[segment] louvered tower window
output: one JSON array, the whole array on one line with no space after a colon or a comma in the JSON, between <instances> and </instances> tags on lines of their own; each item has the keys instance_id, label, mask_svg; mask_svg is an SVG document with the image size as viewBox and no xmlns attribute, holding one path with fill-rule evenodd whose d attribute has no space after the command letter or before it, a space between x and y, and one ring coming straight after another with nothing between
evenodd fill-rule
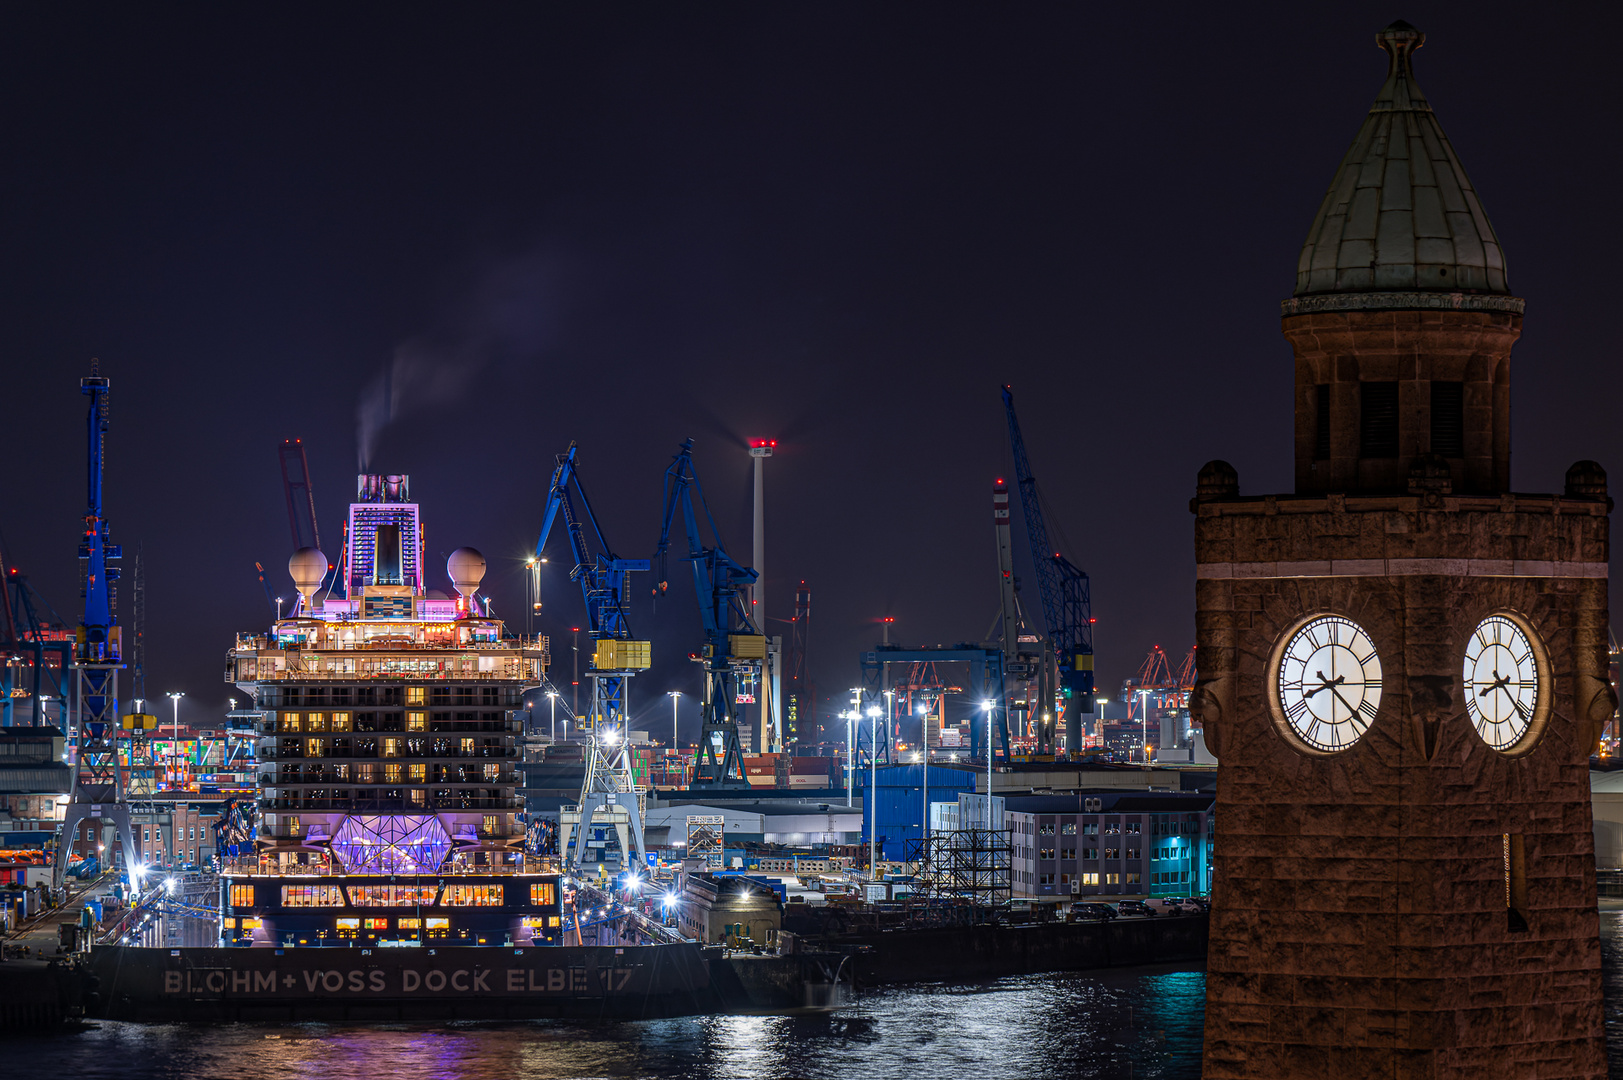
<instances>
[{"instance_id":1,"label":"louvered tower window","mask_svg":"<svg viewBox=\"0 0 1623 1080\"><path fill-rule=\"evenodd\" d=\"M1463 404L1463 382L1432 381L1431 385L1431 452L1447 458L1464 457Z\"/></svg>"},{"instance_id":2,"label":"louvered tower window","mask_svg":"<svg viewBox=\"0 0 1623 1080\"><path fill-rule=\"evenodd\" d=\"M1362 382L1361 387L1360 441L1360 456L1366 458L1392 458L1398 456L1398 384L1394 382Z\"/></svg>"}]
</instances>

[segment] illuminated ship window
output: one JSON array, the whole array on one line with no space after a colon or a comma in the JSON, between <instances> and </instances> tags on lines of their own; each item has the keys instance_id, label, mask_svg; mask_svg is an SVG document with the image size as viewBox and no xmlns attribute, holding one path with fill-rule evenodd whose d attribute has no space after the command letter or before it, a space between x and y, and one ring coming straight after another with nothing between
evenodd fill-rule
<instances>
[{"instance_id":1,"label":"illuminated ship window","mask_svg":"<svg viewBox=\"0 0 1623 1080\"><path fill-rule=\"evenodd\" d=\"M360 921L358 918L338 918L336 921L336 929L353 931L359 929Z\"/></svg>"},{"instance_id":2,"label":"illuminated ship window","mask_svg":"<svg viewBox=\"0 0 1623 1080\"><path fill-rule=\"evenodd\" d=\"M332 847L348 873L433 873L443 863L451 847L450 838L436 817L418 815L352 815L345 819L334 836Z\"/></svg>"},{"instance_id":3,"label":"illuminated ship window","mask_svg":"<svg viewBox=\"0 0 1623 1080\"><path fill-rule=\"evenodd\" d=\"M552 905L555 901L555 887L553 883L531 884L530 893L530 903L537 905Z\"/></svg>"},{"instance_id":4,"label":"illuminated ship window","mask_svg":"<svg viewBox=\"0 0 1623 1080\"><path fill-rule=\"evenodd\" d=\"M240 885L234 884L230 886L229 901L229 906L234 908L245 907L252 907L254 903L254 887L250 885Z\"/></svg>"},{"instance_id":5,"label":"illuminated ship window","mask_svg":"<svg viewBox=\"0 0 1623 1080\"><path fill-rule=\"evenodd\" d=\"M335 732L347 731L351 730L351 715L347 712L336 712L331 714L330 723L330 729Z\"/></svg>"},{"instance_id":6,"label":"illuminated ship window","mask_svg":"<svg viewBox=\"0 0 1623 1080\"><path fill-rule=\"evenodd\" d=\"M444 917L431 917L426 920L426 928L431 931L441 931L448 930L449 926L449 919Z\"/></svg>"},{"instance_id":7,"label":"illuminated ship window","mask_svg":"<svg viewBox=\"0 0 1623 1080\"><path fill-rule=\"evenodd\" d=\"M306 907L343 907L345 903L342 891L338 885L323 884L307 886L283 886L281 890L281 902L283 907L293 908Z\"/></svg>"},{"instance_id":8,"label":"illuminated ship window","mask_svg":"<svg viewBox=\"0 0 1623 1080\"><path fill-rule=\"evenodd\" d=\"M279 724L279 730L287 732L297 732L301 730L301 715L296 712L285 712L280 715Z\"/></svg>"},{"instance_id":9,"label":"illuminated ship window","mask_svg":"<svg viewBox=\"0 0 1623 1080\"><path fill-rule=\"evenodd\" d=\"M422 920L418 918L401 918L397 920L397 928L402 931L411 930L420 930L422 927Z\"/></svg>"},{"instance_id":10,"label":"illuminated ship window","mask_svg":"<svg viewBox=\"0 0 1623 1080\"><path fill-rule=\"evenodd\" d=\"M485 907L502 906L504 888L501 884L487 885L469 885L449 884L445 888L441 906L472 906Z\"/></svg>"},{"instance_id":11,"label":"illuminated ship window","mask_svg":"<svg viewBox=\"0 0 1623 1080\"><path fill-rule=\"evenodd\" d=\"M406 726L406 730L416 732L425 731L427 726L426 717L426 713L419 711L407 712Z\"/></svg>"},{"instance_id":12,"label":"illuminated ship window","mask_svg":"<svg viewBox=\"0 0 1623 1080\"><path fill-rule=\"evenodd\" d=\"M408 907L433 906L439 888L434 885L418 885L383 884L379 885L349 885L348 890L352 904L357 907Z\"/></svg>"},{"instance_id":13,"label":"illuminated ship window","mask_svg":"<svg viewBox=\"0 0 1623 1080\"><path fill-rule=\"evenodd\" d=\"M426 699L426 691L425 687L416 686L406 688L406 704L411 705L421 705L425 703Z\"/></svg>"},{"instance_id":14,"label":"illuminated ship window","mask_svg":"<svg viewBox=\"0 0 1623 1080\"><path fill-rule=\"evenodd\" d=\"M389 921L387 918L366 918L365 923L366 929L371 930L388 930Z\"/></svg>"}]
</instances>

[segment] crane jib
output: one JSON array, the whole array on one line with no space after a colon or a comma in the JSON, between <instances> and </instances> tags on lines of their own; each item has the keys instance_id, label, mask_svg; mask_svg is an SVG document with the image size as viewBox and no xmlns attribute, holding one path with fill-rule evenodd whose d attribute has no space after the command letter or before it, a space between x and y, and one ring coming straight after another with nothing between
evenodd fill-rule
<instances>
[{"instance_id":1,"label":"crane jib","mask_svg":"<svg viewBox=\"0 0 1623 1080\"><path fill-rule=\"evenodd\" d=\"M1082 696L1081 706L1091 711L1094 686L1091 616L1091 592L1089 578L1052 546L1036 481L1030 465L1010 388L1005 385L1002 390L1021 506L1025 520L1045 623L1057 654L1063 683L1073 696Z\"/></svg>"}]
</instances>

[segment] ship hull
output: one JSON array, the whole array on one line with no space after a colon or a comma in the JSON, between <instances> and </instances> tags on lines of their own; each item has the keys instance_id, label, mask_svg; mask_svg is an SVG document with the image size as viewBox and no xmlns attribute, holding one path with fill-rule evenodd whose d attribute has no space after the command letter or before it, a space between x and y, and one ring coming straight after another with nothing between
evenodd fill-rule
<instances>
[{"instance_id":1,"label":"ship hull","mask_svg":"<svg viewBox=\"0 0 1623 1080\"><path fill-rule=\"evenodd\" d=\"M778 1011L803 1007L805 1000L796 957L782 960L796 969L775 980L740 979L720 950L692 944L562 947L308 948L277 949L97 947L87 965L96 980L85 1010L91 1016L112 1020L222 1022L519 1020L547 1018L637 1019L744 1011Z\"/></svg>"}]
</instances>

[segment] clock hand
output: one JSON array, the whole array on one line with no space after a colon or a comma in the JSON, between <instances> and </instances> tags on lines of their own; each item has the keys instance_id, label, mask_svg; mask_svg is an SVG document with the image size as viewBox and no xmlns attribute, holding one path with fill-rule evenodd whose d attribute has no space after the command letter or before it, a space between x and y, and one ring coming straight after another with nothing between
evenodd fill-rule
<instances>
[{"instance_id":1,"label":"clock hand","mask_svg":"<svg viewBox=\"0 0 1623 1080\"><path fill-rule=\"evenodd\" d=\"M1489 688L1502 690L1521 718L1526 720L1528 716L1527 711L1517 698L1509 692L1505 685L1510 681L1507 677L1498 681Z\"/></svg>"},{"instance_id":2,"label":"clock hand","mask_svg":"<svg viewBox=\"0 0 1623 1080\"><path fill-rule=\"evenodd\" d=\"M1326 689L1330 689L1333 691L1335 686L1344 682L1346 676L1339 676L1334 680L1328 680L1321 671L1315 673L1316 677L1320 680L1321 685L1304 694L1304 699L1310 697L1319 692Z\"/></svg>"},{"instance_id":3,"label":"clock hand","mask_svg":"<svg viewBox=\"0 0 1623 1080\"><path fill-rule=\"evenodd\" d=\"M1357 710L1337 691L1333 685L1331 688L1332 692L1339 701L1348 709L1350 716L1356 715Z\"/></svg>"}]
</instances>

